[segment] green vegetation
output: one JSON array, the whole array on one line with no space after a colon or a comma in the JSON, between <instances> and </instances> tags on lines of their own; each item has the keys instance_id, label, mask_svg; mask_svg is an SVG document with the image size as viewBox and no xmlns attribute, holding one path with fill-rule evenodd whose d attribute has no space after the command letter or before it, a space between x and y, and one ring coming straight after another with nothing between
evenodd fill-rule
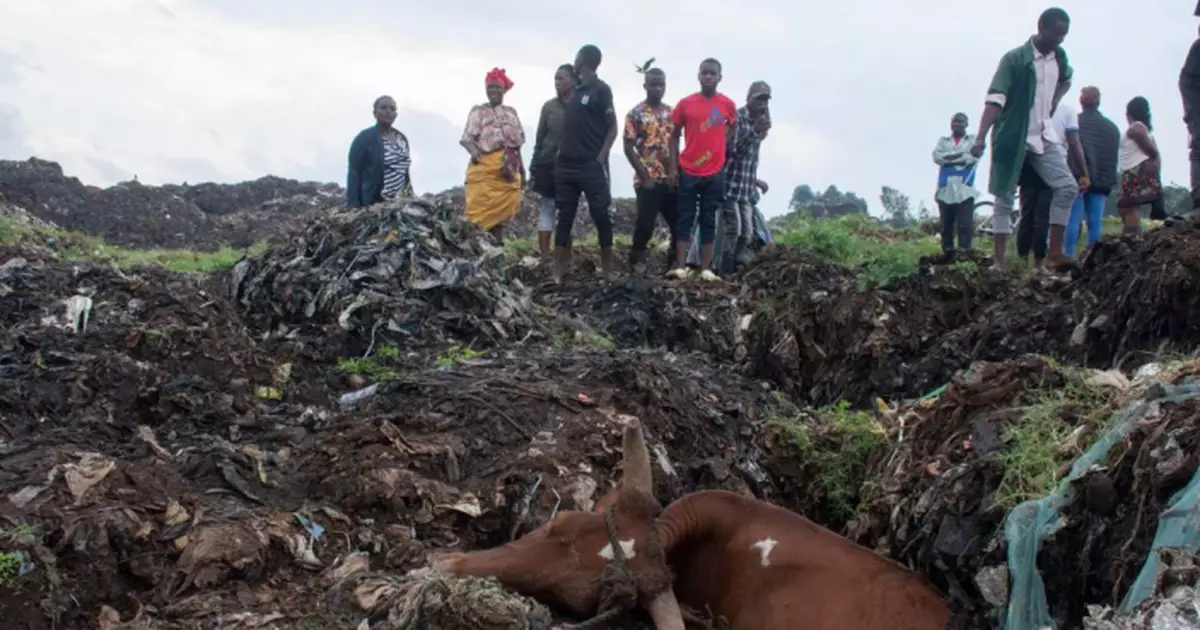
<instances>
[{"instance_id":1,"label":"green vegetation","mask_svg":"<svg viewBox=\"0 0 1200 630\"><path fill-rule=\"evenodd\" d=\"M21 551L0 551L0 587L12 588L20 576L22 568L25 563L25 557ZM27 525L21 525L8 528L0 529L0 542L11 543L28 536L36 536L38 532L34 527Z\"/></svg>"},{"instance_id":2,"label":"green vegetation","mask_svg":"<svg viewBox=\"0 0 1200 630\"><path fill-rule=\"evenodd\" d=\"M393 380L399 377L399 350L393 346L382 346L375 349L373 355L361 357L341 358L337 360L336 369L339 373L365 376L375 381Z\"/></svg>"},{"instance_id":3,"label":"green vegetation","mask_svg":"<svg viewBox=\"0 0 1200 630\"><path fill-rule=\"evenodd\" d=\"M861 213L833 219L794 220L789 222L789 228L778 233L775 240L778 244L801 248L836 264L860 269L862 286L870 285L887 287L916 273L921 256L935 255L942 251L937 237L925 235L918 230L909 228L896 230L886 227Z\"/></svg>"},{"instance_id":4,"label":"green vegetation","mask_svg":"<svg viewBox=\"0 0 1200 630\"><path fill-rule=\"evenodd\" d=\"M1052 492L1058 484L1062 468L1090 445L1083 432L1095 437L1102 433L1111 415L1112 395L1110 391L1086 384L1084 371L1059 367L1055 368L1065 381L1060 385L1035 390L1027 394L1028 403L1023 409L1021 417L1006 428L1005 435L1007 446L998 456L998 462L1004 471L996 494L997 503L1008 510L1024 501L1041 498Z\"/></svg>"},{"instance_id":5,"label":"green vegetation","mask_svg":"<svg viewBox=\"0 0 1200 630\"><path fill-rule=\"evenodd\" d=\"M485 355L487 351L478 351L471 348L458 345L454 345L449 348L435 360L435 367L442 368L450 367L458 363L469 361Z\"/></svg>"},{"instance_id":6,"label":"green vegetation","mask_svg":"<svg viewBox=\"0 0 1200 630\"><path fill-rule=\"evenodd\" d=\"M230 268L244 256L257 254L265 250L265 242L244 250L225 247L213 252L199 252L183 249L160 249L138 250L108 244L101 238L68 231L41 231L4 216L0 216L0 244L29 243L49 247L66 260L114 265L124 269L145 264L160 266L173 271L209 273Z\"/></svg>"},{"instance_id":7,"label":"green vegetation","mask_svg":"<svg viewBox=\"0 0 1200 630\"><path fill-rule=\"evenodd\" d=\"M797 457L813 475L809 482L811 488L821 496L831 518L838 521L846 521L854 517L861 501L871 457L888 442L887 430L869 411L852 410L850 404L845 401L809 412L797 410L781 397L776 395L776 409L785 414L785 418L777 418L773 423L787 432L790 442L798 450Z\"/></svg>"}]
</instances>

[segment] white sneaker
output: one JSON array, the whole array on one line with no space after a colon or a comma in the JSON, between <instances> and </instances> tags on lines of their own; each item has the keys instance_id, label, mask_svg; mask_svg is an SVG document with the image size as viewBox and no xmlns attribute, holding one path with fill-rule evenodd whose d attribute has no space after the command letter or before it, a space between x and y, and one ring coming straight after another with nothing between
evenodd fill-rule
<instances>
[{"instance_id":1,"label":"white sneaker","mask_svg":"<svg viewBox=\"0 0 1200 630\"><path fill-rule=\"evenodd\" d=\"M703 281L710 282L719 282L722 280L714 272L709 269L703 269L698 275L699 279Z\"/></svg>"},{"instance_id":2,"label":"white sneaker","mask_svg":"<svg viewBox=\"0 0 1200 630\"><path fill-rule=\"evenodd\" d=\"M680 280L685 279L690 275L690 270L685 267L680 267L669 270L666 274L667 278Z\"/></svg>"}]
</instances>

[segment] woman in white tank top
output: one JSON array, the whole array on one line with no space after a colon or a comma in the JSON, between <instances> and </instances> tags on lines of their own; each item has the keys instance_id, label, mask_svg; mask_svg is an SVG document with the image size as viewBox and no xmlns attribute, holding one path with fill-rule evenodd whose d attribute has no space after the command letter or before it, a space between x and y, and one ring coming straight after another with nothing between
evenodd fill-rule
<instances>
[{"instance_id":1,"label":"woman in white tank top","mask_svg":"<svg viewBox=\"0 0 1200 630\"><path fill-rule=\"evenodd\" d=\"M1160 155L1153 137L1149 104L1145 98L1138 96L1129 102L1126 113L1129 126L1120 143L1118 166L1120 173L1120 193L1117 204L1124 226L1124 234L1140 233L1141 206L1161 198Z\"/></svg>"}]
</instances>

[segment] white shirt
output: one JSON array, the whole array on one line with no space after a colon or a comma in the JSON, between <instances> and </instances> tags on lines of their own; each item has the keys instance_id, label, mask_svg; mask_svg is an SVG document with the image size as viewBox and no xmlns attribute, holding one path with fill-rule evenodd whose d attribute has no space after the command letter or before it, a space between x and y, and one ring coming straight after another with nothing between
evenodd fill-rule
<instances>
[{"instance_id":1,"label":"white shirt","mask_svg":"<svg viewBox=\"0 0 1200 630\"><path fill-rule=\"evenodd\" d=\"M1035 72L1035 94L1030 113L1030 121L1027 136L1027 146L1030 151L1039 155L1044 152L1044 141L1059 142L1059 137L1050 123L1053 98L1058 85L1059 71L1055 51L1043 54L1030 42L1033 52L1033 60Z\"/></svg>"},{"instance_id":2,"label":"white shirt","mask_svg":"<svg viewBox=\"0 0 1200 630\"><path fill-rule=\"evenodd\" d=\"M1056 139L1050 141L1061 145L1066 146L1067 132L1079 132L1078 114L1071 105L1061 102L1051 118L1050 125L1053 129Z\"/></svg>"},{"instance_id":3,"label":"white shirt","mask_svg":"<svg viewBox=\"0 0 1200 630\"><path fill-rule=\"evenodd\" d=\"M1149 155L1130 137L1128 131L1122 135L1119 149L1118 168L1119 172L1124 172L1133 169L1149 159ZM1152 140L1153 135L1149 134Z\"/></svg>"}]
</instances>

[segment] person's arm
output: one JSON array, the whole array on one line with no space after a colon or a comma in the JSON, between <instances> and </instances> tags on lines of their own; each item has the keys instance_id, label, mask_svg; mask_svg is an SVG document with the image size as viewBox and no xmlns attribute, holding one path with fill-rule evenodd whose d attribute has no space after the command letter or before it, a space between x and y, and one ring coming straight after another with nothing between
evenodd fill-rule
<instances>
[{"instance_id":1,"label":"person's arm","mask_svg":"<svg viewBox=\"0 0 1200 630\"><path fill-rule=\"evenodd\" d=\"M1160 156L1155 142L1150 136L1147 128L1141 122L1136 122L1130 126L1128 133L1129 137L1153 160L1159 160Z\"/></svg>"},{"instance_id":2,"label":"person's arm","mask_svg":"<svg viewBox=\"0 0 1200 630\"><path fill-rule=\"evenodd\" d=\"M405 173L406 183L404 191L410 196L414 196L414 191L412 177L412 149L411 144L405 134L397 130L396 132L398 136L404 144L404 146L408 147L409 163Z\"/></svg>"},{"instance_id":3,"label":"person's arm","mask_svg":"<svg viewBox=\"0 0 1200 630\"><path fill-rule=\"evenodd\" d=\"M348 166L346 190L348 207L353 208L363 207L361 188L362 180L362 164L366 157L366 150L365 133L359 133L352 142L348 154Z\"/></svg>"},{"instance_id":4,"label":"person's arm","mask_svg":"<svg viewBox=\"0 0 1200 630\"><path fill-rule=\"evenodd\" d=\"M939 166L943 166L955 164L962 157L961 153L955 151L952 145L943 138L939 138L932 153L934 163Z\"/></svg>"},{"instance_id":5,"label":"person's arm","mask_svg":"<svg viewBox=\"0 0 1200 630\"><path fill-rule=\"evenodd\" d=\"M480 155L480 150L477 143L482 125L482 114L479 107L475 106L470 111L460 143L469 153L472 163L478 162Z\"/></svg>"},{"instance_id":6,"label":"person's arm","mask_svg":"<svg viewBox=\"0 0 1200 630\"><path fill-rule=\"evenodd\" d=\"M1080 170L1080 181L1081 185L1087 184L1090 187L1090 174L1078 129L1079 128L1071 129L1066 130L1066 140L1072 159Z\"/></svg>"},{"instance_id":7,"label":"person's arm","mask_svg":"<svg viewBox=\"0 0 1200 630\"><path fill-rule=\"evenodd\" d=\"M548 106L544 105L540 113L539 120L535 134L535 145L533 151L533 159L540 158L545 139L549 131L548 124L549 111Z\"/></svg>"},{"instance_id":8,"label":"person's arm","mask_svg":"<svg viewBox=\"0 0 1200 630\"><path fill-rule=\"evenodd\" d=\"M1056 53L1056 58L1061 60L1060 71L1055 91L1052 102L1051 113L1055 111L1063 97L1068 93L1071 87L1073 79L1073 71L1065 52L1060 46Z\"/></svg>"},{"instance_id":9,"label":"person's arm","mask_svg":"<svg viewBox=\"0 0 1200 630\"><path fill-rule=\"evenodd\" d=\"M986 139L993 125L1005 106L1012 86L1013 74L1012 52L1002 57L995 72L988 90L983 111L980 117L979 129L971 153L975 157L981 157L986 145Z\"/></svg>"},{"instance_id":10,"label":"person's arm","mask_svg":"<svg viewBox=\"0 0 1200 630\"><path fill-rule=\"evenodd\" d=\"M726 122L726 147L734 145L735 134L739 121L736 108L730 100L727 105Z\"/></svg>"},{"instance_id":11,"label":"person's arm","mask_svg":"<svg viewBox=\"0 0 1200 630\"><path fill-rule=\"evenodd\" d=\"M758 139L758 134L754 127L754 122L748 117L738 119L734 126L733 142L730 145L729 158L734 159L739 158L746 154L752 147L754 142Z\"/></svg>"},{"instance_id":12,"label":"person's arm","mask_svg":"<svg viewBox=\"0 0 1200 630\"><path fill-rule=\"evenodd\" d=\"M528 176L523 155L523 148L527 141L525 130L518 113L515 108L509 107L511 111L516 127L518 135L518 145L515 150L518 160L519 171L522 183L528 182Z\"/></svg>"},{"instance_id":13,"label":"person's arm","mask_svg":"<svg viewBox=\"0 0 1200 630\"><path fill-rule=\"evenodd\" d=\"M975 136L971 134L967 134L964 139L960 144L965 150L957 154L958 158L955 164L959 166L972 166L980 160L972 154L970 149L975 142Z\"/></svg>"},{"instance_id":14,"label":"person's arm","mask_svg":"<svg viewBox=\"0 0 1200 630\"><path fill-rule=\"evenodd\" d=\"M686 99L683 99L673 108L671 116L673 127L669 142L668 175L669 182L673 182L677 180L680 162L680 144L686 122L686 112L684 108L686 104Z\"/></svg>"},{"instance_id":15,"label":"person's arm","mask_svg":"<svg viewBox=\"0 0 1200 630\"><path fill-rule=\"evenodd\" d=\"M648 173L638 157L636 147L636 141L639 134L637 122L633 110L627 114L625 118L623 138L623 147L624 153L629 163L637 175L640 182L649 182L649 177Z\"/></svg>"},{"instance_id":16,"label":"person's arm","mask_svg":"<svg viewBox=\"0 0 1200 630\"><path fill-rule=\"evenodd\" d=\"M612 147L615 142L618 132L618 127L611 89L606 84L600 93L605 113L608 130L606 134L599 159L607 164Z\"/></svg>"},{"instance_id":17,"label":"person's arm","mask_svg":"<svg viewBox=\"0 0 1200 630\"><path fill-rule=\"evenodd\" d=\"M1195 118L1196 108L1200 106L1200 38L1191 46L1180 74L1179 83L1180 94L1183 102L1184 118L1185 122L1191 122Z\"/></svg>"}]
</instances>

